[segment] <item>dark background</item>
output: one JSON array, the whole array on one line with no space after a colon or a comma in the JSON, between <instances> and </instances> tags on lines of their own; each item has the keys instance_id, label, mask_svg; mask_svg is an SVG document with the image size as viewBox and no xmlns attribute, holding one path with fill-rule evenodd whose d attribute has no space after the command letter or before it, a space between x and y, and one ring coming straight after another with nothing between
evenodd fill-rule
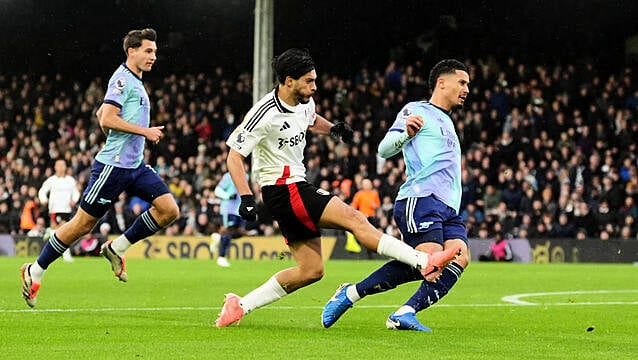
<instances>
[{"instance_id":1,"label":"dark background","mask_svg":"<svg viewBox=\"0 0 638 360\"><path fill-rule=\"evenodd\" d=\"M443 56L481 58L492 56L500 60L513 55L517 60L538 63L577 62L590 57L601 70L625 64L624 40L638 33L638 1L588 0L520 1L369 1L328 0L316 1L280 0L275 2L275 54L293 46L310 48L320 70L351 75L362 64L382 68L391 58L406 62L422 56L428 63ZM125 59L120 40L127 31L134 28L153 27L158 31L159 61L153 69L158 74L209 71L219 64L231 72L252 71L253 23L254 0L193 0L189 1L147 0L78 1L64 0L0 0L0 74L68 72L79 78L108 77L115 66Z\"/></svg>"}]
</instances>

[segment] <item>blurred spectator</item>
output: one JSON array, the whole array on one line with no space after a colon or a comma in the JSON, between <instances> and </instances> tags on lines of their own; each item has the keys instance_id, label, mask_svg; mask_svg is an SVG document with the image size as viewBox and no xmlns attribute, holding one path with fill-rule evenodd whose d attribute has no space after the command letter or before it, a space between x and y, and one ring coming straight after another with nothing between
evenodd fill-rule
<instances>
[{"instance_id":1,"label":"blurred spectator","mask_svg":"<svg viewBox=\"0 0 638 360\"><path fill-rule=\"evenodd\" d=\"M109 223L103 223L99 225L99 234L105 238L111 233L111 227Z\"/></svg>"},{"instance_id":2,"label":"blurred spectator","mask_svg":"<svg viewBox=\"0 0 638 360\"><path fill-rule=\"evenodd\" d=\"M581 241L587 239L587 231L583 228L579 228L576 232L576 239Z\"/></svg>"},{"instance_id":3,"label":"blurred spectator","mask_svg":"<svg viewBox=\"0 0 638 360\"><path fill-rule=\"evenodd\" d=\"M586 234L595 234L598 232L598 228L597 221L593 213L591 212L589 204L583 201L577 203L574 213L573 223L576 228L584 230Z\"/></svg>"},{"instance_id":4,"label":"blurred spectator","mask_svg":"<svg viewBox=\"0 0 638 360\"><path fill-rule=\"evenodd\" d=\"M573 238L576 234L576 230L573 225L569 221L569 216L565 213L560 213L558 217L558 222L553 227L550 233L550 236L556 238Z\"/></svg>"},{"instance_id":5,"label":"blurred spectator","mask_svg":"<svg viewBox=\"0 0 638 360\"><path fill-rule=\"evenodd\" d=\"M489 215L494 214L497 212L498 205L501 201L501 191L497 189L495 185L488 183L485 189L485 193L483 197L483 201L485 212L485 214Z\"/></svg>"},{"instance_id":6,"label":"blurred spectator","mask_svg":"<svg viewBox=\"0 0 638 360\"><path fill-rule=\"evenodd\" d=\"M9 207L7 203L1 200L0 205L0 234L7 234L11 233L10 228L11 230L11 220L9 211Z\"/></svg>"},{"instance_id":7,"label":"blurred spectator","mask_svg":"<svg viewBox=\"0 0 638 360\"><path fill-rule=\"evenodd\" d=\"M606 235L618 236L627 223L635 234L636 201L638 197L638 177L635 141L638 137L637 81L630 67L607 70L597 69L591 64L538 65L509 58L501 62L467 58L468 67L481 69L474 72L472 90L464 109L453 114L464 155L464 193L461 211L467 213L468 233L477 235L482 224L478 211L483 213L485 222L492 228L492 222L506 220L512 224L499 224L513 233L524 231L531 237L544 236L560 222L560 212L568 213L568 222L574 229L585 228L588 237L595 238L606 228ZM103 86L101 78L82 83L63 76L2 75L5 80L0 86L0 203L6 203L8 212L0 205L0 231L15 233L28 231L30 218L35 224L37 203L28 202L29 186L39 186L57 160L66 160L81 188L86 187L92 159L105 139L94 118ZM180 234L189 223L194 232L196 217L191 220L185 215L213 190L225 170L226 138L250 105L251 80L248 74L235 75L217 66L212 74L169 74L163 78L144 79L151 99L152 123L165 125L166 140L148 148L145 159L172 187L184 216L165 233ZM405 165L400 156L381 161L374 154L379 141L410 93L424 92L423 65L396 60L377 69L363 67L354 73L341 76L327 73L320 79L314 103L329 117L347 120L356 129L355 142L347 148L337 145L327 137L307 137L308 181L340 196L352 196L360 186L353 186L349 195L347 184L357 184L355 176L372 179L380 198L393 199L403 179ZM252 228L261 233L276 231L276 225L267 217L267 209L261 209L265 214ZM392 231L391 209L375 213L381 225ZM557 78L551 73L570 77L568 70L589 75L596 71L596 76ZM132 210L138 199L124 197L122 205ZM503 200L508 210L517 213L500 214L499 205ZM20 229L21 214L26 215L26 228ZM214 220L218 215L212 206L209 218ZM115 223L109 220L113 233L117 231ZM549 212L552 218L543 218L544 212Z\"/></svg>"},{"instance_id":8,"label":"blurred spectator","mask_svg":"<svg viewBox=\"0 0 638 360\"><path fill-rule=\"evenodd\" d=\"M622 226L620 230L620 239L623 240L635 240L635 234L633 234L631 227L627 225L623 226Z\"/></svg>"},{"instance_id":9,"label":"blurred spectator","mask_svg":"<svg viewBox=\"0 0 638 360\"><path fill-rule=\"evenodd\" d=\"M145 211L149 209L151 205L147 202L136 196L134 196L130 199L129 204L129 209L136 215L134 216L138 216Z\"/></svg>"},{"instance_id":10,"label":"blurred spectator","mask_svg":"<svg viewBox=\"0 0 638 360\"><path fill-rule=\"evenodd\" d=\"M488 253L479 256L479 261L495 261L502 262L500 261L508 262L513 260L513 255L511 246L508 240L504 239L502 233L498 232L494 235L494 240L491 244Z\"/></svg>"},{"instance_id":11,"label":"blurred spectator","mask_svg":"<svg viewBox=\"0 0 638 360\"><path fill-rule=\"evenodd\" d=\"M26 192L26 199L22 208L20 219L20 228L25 234L36 226L36 222L39 216L39 203L37 197L37 190L34 186L30 186ZM24 184L23 187L27 187Z\"/></svg>"},{"instance_id":12,"label":"blurred spectator","mask_svg":"<svg viewBox=\"0 0 638 360\"><path fill-rule=\"evenodd\" d=\"M43 237L45 233L46 229L46 220L42 217L38 217L36 221L36 223L26 234L27 236L32 237Z\"/></svg>"},{"instance_id":13,"label":"blurred spectator","mask_svg":"<svg viewBox=\"0 0 638 360\"><path fill-rule=\"evenodd\" d=\"M505 188L502 192L501 199L506 205L508 210L518 211L523 195L516 180L512 179L512 180L507 181L507 184Z\"/></svg>"},{"instance_id":14,"label":"blurred spectator","mask_svg":"<svg viewBox=\"0 0 638 360\"><path fill-rule=\"evenodd\" d=\"M354 194L351 205L356 209L362 212L368 219L368 221L376 227L379 227L379 220L376 216L377 209L381 206L381 203L378 192L373 187L372 181L366 178L361 181L361 189Z\"/></svg>"},{"instance_id":15,"label":"blurred spectator","mask_svg":"<svg viewBox=\"0 0 638 360\"><path fill-rule=\"evenodd\" d=\"M607 199L604 198L599 202L597 210L594 215L598 229L599 231L605 229L608 224L613 224L616 217L614 211L609 207Z\"/></svg>"},{"instance_id":16,"label":"blurred spectator","mask_svg":"<svg viewBox=\"0 0 638 360\"><path fill-rule=\"evenodd\" d=\"M118 201L113 204L113 208L107 213L106 218L104 223L109 225L109 234L123 234L126 229L131 225L135 219L135 215L129 208L124 206L124 201Z\"/></svg>"}]
</instances>

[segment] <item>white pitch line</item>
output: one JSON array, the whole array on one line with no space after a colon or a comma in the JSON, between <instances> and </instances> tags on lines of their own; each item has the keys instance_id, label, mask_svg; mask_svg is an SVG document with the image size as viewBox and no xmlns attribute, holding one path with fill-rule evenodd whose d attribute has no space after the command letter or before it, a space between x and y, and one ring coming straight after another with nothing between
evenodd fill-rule
<instances>
[{"instance_id":1,"label":"white pitch line","mask_svg":"<svg viewBox=\"0 0 638 360\"><path fill-rule=\"evenodd\" d=\"M560 303L553 303L549 304L541 303L537 303L520 300L521 298L526 297L555 296L553 295L571 295L594 294L601 294L624 293L638 293L638 290L586 290L582 291L575 291L553 292L526 293L524 294L516 294L502 297L501 300L510 303L518 305L551 305L562 304ZM580 302L578 303L562 303L565 304L589 304ZM603 302L600 303L596 302L592 302L591 304L606 304ZM630 305L633 302L629 302Z\"/></svg>"},{"instance_id":2,"label":"white pitch line","mask_svg":"<svg viewBox=\"0 0 638 360\"><path fill-rule=\"evenodd\" d=\"M0 309L0 313L80 313L117 312L144 312L173 311L217 311L222 307L174 307L124 308L112 308L76 308L62 309L58 308L46 309ZM616 301L610 302L591 302L569 303L552 303L540 304L532 303L520 304L516 303L474 304L437 304L436 307L446 307L450 308L463 307L477 308L484 307L509 307L532 306L589 306L612 305L638 305L638 301L630 301L628 302ZM260 310L316 310L323 309L323 306L267 306ZM400 304L395 304L391 305L357 305L356 308L365 309L390 308L395 308L400 306Z\"/></svg>"}]
</instances>

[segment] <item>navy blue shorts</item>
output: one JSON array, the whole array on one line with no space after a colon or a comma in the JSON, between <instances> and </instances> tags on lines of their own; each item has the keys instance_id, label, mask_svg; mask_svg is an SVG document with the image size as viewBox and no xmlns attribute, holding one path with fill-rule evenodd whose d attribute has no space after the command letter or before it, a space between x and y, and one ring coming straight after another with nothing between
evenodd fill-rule
<instances>
[{"instance_id":1,"label":"navy blue shorts","mask_svg":"<svg viewBox=\"0 0 638 360\"><path fill-rule=\"evenodd\" d=\"M402 199L395 202L394 211L394 219L403 236L404 241L411 246L415 247L420 244L430 242L434 242L443 245L445 240L454 239L460 239L467 243L467 234L465 225L461 217L451 208L433 196Z\"/></svg>"},{"instance_id":2,"label":"navy blue shorts","mask_svg":"<svg viewBox=\"0 0 638 360\"><path fill-rule=\"evenodd\" d=\"M149 166L142 162L136 169L120 168L95 161L92 168L89 183L82 196L80 206L85 211L92 216L100 218L110 209L113 203L117 201L120 194L125 191L130 196L137 196L151 204L157 197L170 192L167 186L158 174Z\"/></svg>"}]
</instances>

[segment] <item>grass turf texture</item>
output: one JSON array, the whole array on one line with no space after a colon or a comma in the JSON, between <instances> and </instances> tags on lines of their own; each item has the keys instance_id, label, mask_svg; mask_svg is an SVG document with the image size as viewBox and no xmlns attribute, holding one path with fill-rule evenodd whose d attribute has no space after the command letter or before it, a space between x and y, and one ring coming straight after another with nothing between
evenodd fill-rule
<instances>
[{"instance_id":1,"label":"grass turf texture","mask_svg":"<svg viewBox=\"0 0 638 360\"><path fill-rule=\"evenodd\" d=\"M369 297L359 302L330 329L323 329L320 322L321 309L340 283L357 281L383 263L376 261L330 261L326 263L326 275L323 280L245 317L240 326L218 329L213 324L226 291L244 295L277 271L292 265L293 261L233 261L231 269L219 268L211 260L128 260L129 283L120 283L114 278L106 261L99 258L82 258L73 263L56 262L45 276L35 309L28 309L20 294L19 266L29 259L0 256L0 359L136 358L161 359L209 358L214 359L563 359L634 359L638 351L638 267L626 264L472 264L451 293L438 304L418 315L419 319L434 330L432 334L384 329L386 317L411 295L418 283L406 284L392 291ZM519 298L537 305L517 305L503 301L502 297L516 294L579 291L583 293L537 295Z\"/></svg>"}]
</instances>

